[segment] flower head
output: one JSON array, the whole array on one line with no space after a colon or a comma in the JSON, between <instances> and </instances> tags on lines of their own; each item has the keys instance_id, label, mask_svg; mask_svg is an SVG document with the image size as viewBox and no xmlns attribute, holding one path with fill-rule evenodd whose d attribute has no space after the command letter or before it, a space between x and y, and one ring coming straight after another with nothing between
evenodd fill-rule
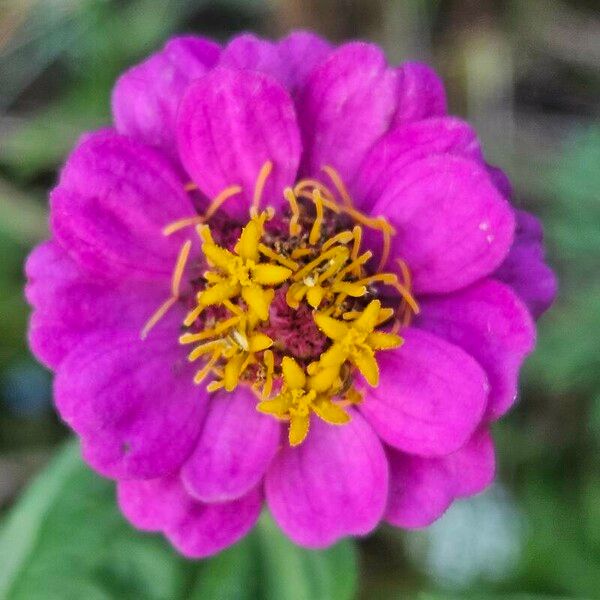
<instances>
[{"instance_id":1,"label":"flower head","mask_svg":"<svg viewBox=\"0 0 600 600\"><path fill-rule=\"evenodd\" d=\"M56 371L56 402L59 413L81 438L84 457L95 470L117 480L120 507L135 527L161 531L187 556L208 556L235 542L253 527L264 500L283 531L298 544L321 548L346 535L369 533L382 519L404 528L428 525L456 498L481 491L493 478L494 460L489 425L513 405L520 364L533 348L535 329L528 307L538 316L554 298L555 279L543 262L540 235L525 235L535 218L513 209L504 177L484 161L476 136L467 124L446 114L442 83L429 68L412 62L390 68L377 46L354 42L335 48L310 33L294 33L275 44L244 34L223 47L197 37L174 38L162 50L118 79L113 98L115 128L87 134L69 157L51 197L52 240L38 247L29 258L27 296L33 307L29 341L39 358ZM533 264L540 276L534 280L517 275Z\"/></svg>"}]
</instances>

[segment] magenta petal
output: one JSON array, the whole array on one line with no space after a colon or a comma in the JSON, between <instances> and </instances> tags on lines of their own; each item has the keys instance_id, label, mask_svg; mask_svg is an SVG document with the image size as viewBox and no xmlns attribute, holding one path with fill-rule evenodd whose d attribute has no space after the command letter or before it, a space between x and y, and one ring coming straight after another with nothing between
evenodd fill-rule
<instances>
[{"instance_id":1,"label":"magenta petal","mask_svg":"<svg viewBox=\"0 0 600 600\"><path fill-rule=\"evenodd\" d=\"M507 199L511 200L513 192L511 183L507 175L499 168L489 164L487 164L487 170L490 177L492 181L496 187Z\"/></svg>"},{"instance_id":2,"label":"magenta petal","mask_svg":"<svg viewBox=\"0 0 600 600\"><path fill-rule=\"evenodd\" d=\"M451 504L454 499L452 491L452 481L445 464L447 457L441 458L427 458L403 453L393 449L388 449L388 455L390 470L390 491L388 504L385 516L385 520L396 526L406 528L413 528L424 527L431 524L441 516Z\"/></svg>"},{"instance_id":3,"label":"magenta petal","mask_svg":"<svg viewBox=\"0 0 600 600\"><path fill-rule=\"evenodd\" d=\"M443 82L431 67L417 62L406 62L397 69L399 84L398 104L393 124L396 124L439 116L444 116L447 112L445 92Z\"/></svg>"},{"instance_id":4,"label":"magenta petal","mask_svg":"<svg viewBox=\"0 0 600 600\"><path fill-rule=\"evenodd\" d=\"M28 281L25 291L27 299L34 309L30 322L29 339L32 350L43 363L55 369L63 359L80 341L83 337L102 329L120 329L138 334L148 319L170 294L168 280L162 285L156 283L104 280L84 272L56 242L51 241L38 245L27 259L26 270ZM156 331L167 325L168 319L157 323Z\"/></svg>"},{"instance_id":5,"label":"magenta petal","mask_svg":"<svg viewBox=\"0 0 600 600\"><path fill-rule=\"evenodd\" d=\"M195 450L182 469L182 479L189 492L198 499L207 502L221 502L237 498L243 495L260 482L280 443L281 424L273 418L260 413L256 409L257 399L251 390L245 387L239 387L233 394L216 394L210 400L209 408L198 443Z\"/></svg>"},{"instance_id":6,"label":"magenta petal","mask_svg":"<svg viewBox=\"0 0 600 600\"><path fill-rule=\"evenodd\" d=\"M465 121L452 117L441 117L400 124L391 130L376 143L363 162L357 174L357 178L351 185L355 204L360 208L370 209L374 203L384 192L390 180L399 176L409 163L435 154L453 154L463 156L478 161L482 160L482 153L476 133Z\"/></svg>"},{"instance_id":7,"label":"magenta petal","mask_svg":"<svg viewBox=\"0 0 600 600\"><path fill-rule=\"evenodd\" d=\"M448 456L439 458L426 458L405 454L393 449L388 450L390 469L390 496L385 518L389 522L397 526L407 528L425 527L439 518L456 498L477 494L487 487L493 480L495 468L494 452L492 439L484 428L474 434L465 446Z\"/></svg>"},{"instance_id":8,"label":"magenta petal","mask_svg":"<svg viewBox=\"0 0 600 600\"><path fill-rule=\"evenodd\" d=\"M193 384L193 365L189 365L177 339L176 325L172 331L154 332L142 342L137 335L125 335L119 332L106 331L84 338L81 344L72 350L59 367L55 383L55 399L60 416L83 438L84 456L95 469L105 476L116 478L150 478L171 472L182 464L193 450L200 431L207 404L205 390Z\"/></svg>"},{"instance_id":9,"label":"magenta petal","mask_svg":"<svg viewBox=\"0 0 600 600\"><path fill-rule=\"evenodd\" d=\"M202 558L216 553L240 540L254 525L259 516L261 505L261 495L256 488L243 497L232 502L217 504L205 504L196 500L189 496L178 478L173 476L163 478L147 480L123 480L118 483L118 499L121 510L128 520L136 527L143 530L164 532L182 554L191 558Z\"/></svg>"},{"instance_id":10,"label":"magenta petal","mask_svg":"<svg viewBox=\"0 0 600 600\"><path fill-rule=\"evenodd\" d=\"M513 288L528 307L534 318L538 318L552 305L557 293L558 284L555 274L545 262L545 256L542 227L538 219L529 213L520 210L516 211L517 225L514 242L507 257L494 274L496 278L508 284Z\"/></svg>"},{"instance_id":11,"label":"magenta petal","mask_svg":"<svg viewBox=\"0 0 600 600\"><path fill-rule=\"evenodd\" d=\"M253 528L260 514L262 503L262 498L258 489L254 489L244 496L233 501L219 504L205 504L193 501L189 502L186 510L177 522L166 527L165 534L177 549L185 556L189 558L203 558L217 553L240 540Z\"/></svg>"},{"instance_id":12,"label":"magenta petal","mask_svg":"<svg viewBox=\"0 0 600 600\"><path fill-rule=\"evenodd\" d=\"M496 464L493 440L487 427L482 427L476 432L465 446L445 459L449 473L454 483L454 493L457 498L472 496L481 492L492 483L495 475Z\"/></svg>"},{"instance_id":13,"label":"magenta petal","mask_svg":"<svg viewBox=\"0 0 600 600\"><path fill-rule=\"evenodd\" d=\"M383 215L397 228L397 235L392 238L392 257L399 257L406 261L413 275L413 288L417 293L449 292L463 287L492 272L506 256L512 242L514 223L513 211L508 202L492 184L483 166L461 157L448 155L439 155L411 163L388 183L388 187L371 211L375 215ZM366 230L369 239L374 237Z\"/></svg>"},{"instance_id":14,"label":"magenta petal","mask_svg":"<svg viewBox=\"0 0 600 600\"><path fill-rule=\"evenodd\" d=\"M486 414L487 419L496 419L506 412L516 399L519 370L525 358L533 349L535 342L535 326L525 306L509 287L492 280L484 280L466 289L444 296L432 296L420 300L421 311L415 324L459 346L475 358L486 371L490 385L490 391Z\"/></svg>"},{"instance_id":15,"label":"magenta petal","mask_svg":"<svg viewBox=\"0 0 600 600\"><path fill-rule=\"evenodd\" d=\"M410 327L401 331L405 342L400 348L379 353L378 358L381 373L379 387L363 389L365 397L360 407L362 413L382 439L390 445L407 453L428 456L447 455L457 450L466 442L480 422L484 412L489 388L485 374L477 362L462 349L430 333Z\"/></svg>"},{"instance_id":16,"label":"magenta petal","mask_svg":"<svg viewBox=\"0 0 600 600\"><path fill-rule=\"evenodd\" d=\"M109 131L102 131L85 136L69 158L61 174L59 183L51 195L51 225L57 240L78 263L88 270L103 277L121 277L151 279L170 277L182 241L179 235L167 237L161 233L166 224L194 214L193 208L183 189L183 184L167 160L158 152L137 142Z\"/></svg>"},{"instance_id":17,"label":"magenta petal","mask_svg":"<svg viewBox=\"0 0 600 600\"><path fill-rule=\"evenodd\" d=\"M357 413L353 413L351 422L343 426L333 426L316 419L312 420L309 435L299 447L285 446L275 458L266 475L266 494L269 507L277 523L292 540L301 545L315 548L324 547L331 544L341 537L352 534L362 535L371 531L377 524L382 516L387 498L388 474L386 457L378 439L366 422Z\"/></svg>"},{"instance_id":18,"label":"magenta petal","mask_svg":"<svg viewBox=\"0 0 600 600\"><path fill-rule=\"evenodd\" d=\"M178 119L178 136L180 157L189 174L208 197L214 197L228 186L242 185L243 193L227 201L223 208L230 215L242 218L246 216L252 199L256 179L263 164L268 160L273 162L273 170L266 183L262 201L264 206L283 202L283 189L294 182L301 152L299 135L293 103L287 91L275 80L265 75L250 71L235 71L219 67L190 86L182 101Z\"/></svg>"},{"instance_id":19,"label":"magenta petal","mask_svg":"<svg viewBox=\"0 0 600 600\"><path fill-rule=\"evenodd\" d=\"M191 500L176 476L170 476L165 478L120 480L117 484L117 498L121 510L128 520L138 529L149 531L161 531L169 525L179 522L186 511Z\"/></svg>"},{"instance_id":20,"label":"magenta petal","mask_svg":"<svg viewBox=\"0 0 600 600\"><path fill-rule=\"evenodd\" d=\"M367 152L380 136L387 132L396 104L397 83L395 72L387 67L385 56L378 47L365 43L353 42L341 46L330 54L328 58L313 71L299 94L298 111L305 151L303 170L306 174L318 174L322 166L329 165L337 169L345 180L350 180Z\"/></svg>"},{"instance_id":21,"label":"magenta petal","mask_svg":"<svg viewBox=\"0 0 600 600\"><path fill-rule=\"evenodd\" d=\"M288 89L289 85L288 69L279 52L276 44L270 41L262 39L253 34L245 33L233 38L223 50L219 63L219 67L236 70L250 70L260 72L272 76Z\"/></svg>"},{"instance_id":22,"label":"magenta petal","mask_svg":"<svg viewBox=\"0 0 600 600\"><path fill-rule=\"evenodd\" d=\"M301 31L296 31L276 43L262 39L252 34L243 34L233 38L223 51L218 66L234 69L258 71L274 77L285 87L292 92L304 84L307 78L314 68L324 60L331 51L331 45L323 39L313 33Z\"/></svg>"},{"instance_id":23,"label":"magenta petal","mask_svg":"<svg viewBox=\"0 0 600 600\"><path fill-rule=\"evenodd\" d=\"M173 157L178 157L175 139L175 122L178 106L184 91L192 80L202 76L215 64L220 52L219 46L213 42L203 38L191 36L170 39L164 48L140 64L131 68L120 77L113 91L112 104L115 124L117 131L153 146L159 147Z\"/></svg>"},{"instance_id":24,"label":"magenta petal","mask_svg":"<svg viewBox=\"0 0 600 600\"><path fill-rule=\"evenodd\" d=\"M313 70L324 61L332 50L331 44L316 34L306 31L295 31L286 36L277 43L277 48L282 61L286 66L288 74L288 84L292 92L303 86Z\"/></svg>"}]
</instances>

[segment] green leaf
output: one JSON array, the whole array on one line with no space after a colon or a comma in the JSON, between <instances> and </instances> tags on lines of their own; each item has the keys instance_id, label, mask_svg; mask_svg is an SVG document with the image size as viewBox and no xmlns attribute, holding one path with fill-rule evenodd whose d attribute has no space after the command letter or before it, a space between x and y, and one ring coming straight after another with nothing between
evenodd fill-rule
<instances>
[{"instance_id":1,"label":"green leaf","mask_svg":"<svg viewBox=\"0 0 600 600\"><path fill-rule=\"evenodd\" d=\"M295 545L286 538L268 516L263 514L256 530L259 541L259 549L263 563L263 576L264 582L263 595L264 599L309 600L317 598L337 600L352 598L355 594L357 583L357 562L353 545L348 542L342 542L327 550L309 552Z\"/></svg>"},{"instance_id":2,"label":"green leaf","mask_svg":"<svg viewBox=\"0 0 600 600\"><path fill-rule=\"evenodd\" d=\"M235 546L206 561L189 561L180 556L160 535L145 534L134 529L121 517L116 503L113 483L97 476L81 462L77 443L69 442L27 490L0 528L0 598L9 600L118 599L189 599L250 600L256 598L295 600L348 600L354 596L356 587L356 560L352 543L347 540L325 551L310 551L296 546L283 535L268 516L263 515L253 533Z\"/></svg>"}]
</instances>

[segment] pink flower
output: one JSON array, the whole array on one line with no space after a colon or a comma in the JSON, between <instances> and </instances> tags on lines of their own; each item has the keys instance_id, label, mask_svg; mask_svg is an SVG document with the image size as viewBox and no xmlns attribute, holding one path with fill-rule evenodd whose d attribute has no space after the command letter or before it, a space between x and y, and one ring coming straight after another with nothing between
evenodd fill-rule
<instances>
[{"instance_id":1,"label":"pink flower","mask_svg":"<svg viewBox=\"0 0 600 600\"><path fill-rule=\"evenodd\" d=\"M254 525L264 500L282 530L299 545L322 548L347 535L365 535L384 520L401 527L422 527L437 519L454 499L480 492L494 477L494 451L488 427L516 401L518 369L535 344L534 317L547 308L555 295L555 278L544 262L540 226L533 216L512 209L506 177L485 163L476 135L466 123L447 115L442 82L428 67L413 62L390 68L379 47L353 42L334 48L311 33L294 33L274 43L243 34L223 48L199 37L181 37L119 78L113 96L114 128L85 135L69 158L51 195L52 239L35 249L27 262L27 297L33 308L29 341L38 358L56 372L55 397L59 414L81 438L84 459L99 473L117 480L120 507L136 528L163 532L185 556L210 556L244 536Z\"/></svg>"}]
</instances>

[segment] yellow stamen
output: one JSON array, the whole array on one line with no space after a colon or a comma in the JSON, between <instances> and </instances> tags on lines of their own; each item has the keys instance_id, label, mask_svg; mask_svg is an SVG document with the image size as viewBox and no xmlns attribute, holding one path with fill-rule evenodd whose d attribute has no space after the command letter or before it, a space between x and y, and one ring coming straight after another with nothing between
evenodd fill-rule
<instances>
[{"instance_id":1,"label":"yellow stamen","mask_svg":"<svg viewBox=\"0 0 600 600\"><path fill-rule=\"evenodd\" d=\"M284 192L284 196L290 205L290 209L292 214L289 224L289 233L291 237L298 236L301 232L301 227L298 222L300 215L299 207L298 205L296 196L294 192L291 188L285 188Z\"/></svg>"},{"instance_id":2,"label":"yellow stamen","mask_svg":"<svg viewBox=\"0 0 600 600\"><path fill-rule=\"evenodd\" d=\"M181 281L190 252L192 243L191 240L187 240L182 246L178 256L172 278L172 283L171 290L174 297L178 297L180 292L180 287Z\"/></svg>"},{"instance_id":3,"label":"yellow stamen","mask_svg":"<svg viewBox=\"0 0 600 600\"><path fill-rule=\"evenodd\" d=\"M216 213L226 200L242 192L241 186L237 185L232 185L234 186L227 187L216 196L211 203L205 213L205 220L209 221L208 220Z\"/></svg>"},{"instance_id":4,"label":"yellow stamen","mask_svg":"<svg viewBox=\"0 0 600 600\"><path fill-rule=\"evenodd\" d=\"M333 195L329 189L321 182L315 179L304 179L297 183L293 190L296 196L298 196L302 193L309 189L316 189L320 191L323 197L329 200L333 201L334 199Z\"/></svg>"},{"instance_id":5,"label":"yellow stamen","mask_svg":"<svg viewBox=\"0 0 600 600\"><path fill-rule=\"evenodd\" d=\"M321 247L322 251L325 251L332 246L336 244L347 244L355 238L354 233L346 230L338 233L327 240Z\"/></svg>"},{"instance_id":6,"label":"yellow stamen","mask_svg":"<svg viewBox=\"0 0 600 600\"><path fill-rule=\"evenodd\" d=\"M348 251L345 247L341 246L336 246L324 252L317 257L312 261L306 265L300 270L296 272L292 279L296 281L302 280L305 276L309 274L312 270L323 262L340 254L341 253L348 253Z\"/></svg>"},{"instance_id":7,"label":"yellow stamen","mask_svg":"<svg viewBox=\"0 0 600 600\"><path fill-rule=\"evenodd\" d=\"M179 344L188 344L218 336L232 327L238 324L240 320L240 316L235 316L219 323L212 328L204 330L196 334L184 333L179 339Z\"/></svg>"},{"instance_id":8,"label":"yellow stamen","mask_svg":"<svg viewBox=\"0 0 600 600\"><path fill-rule=\"evenodd\" d=\"M266 374L265 381L262 392L262 397L266 399L270 396L272 390L274 369L274 354L270 349L266 349L263 356L263 361L266 368Z\"/></svg>"},{"instance_id":9,"label":"yellow stamen","mask_svg":"<svg viewBox=\"0 0 600 600\"><path fill-rule=\"evenodd\" d=\"M197 215L172 222L163 228L163 235L168 236L180 230L189 226L201 224L210 219L214 214L226 200L242 191L241 186L230 186L218 194L213 201L212 201L204 215Z\"/></svg>"},{"instance_id":10,"label":"yellow stamen","mask_svg":"<svg viewBox=\"0 0 600 600\"><path fill-rule=\"evenodd\" d=\"M385 227L381 228L382 236L382 252L378 266L376 271L381 271L387 263L390 254L391 246L391 233L389 229Z\"/></svg>"},{"instance_id":11,"label":"yellow stamen","mask_svg":"<svg viewBox=\"0 0 600 600\"><path fill-rule=\"evenodd\" d=\"M299 267L298 263L279 254L264 244L260 243L258 247L259 251L267 257L271 259L280 263L295 272Z\"/></svg>"},{"instance_id":12,"label":"yellow stamen","mask_svg":"<svg viewBox=\"0 0 600 600\"><path fill-rule=\"evenodd\" d=\"M217 349L222 353L224 348L224 341L220 339L218 340L214 340L197 346L190 352L187 359L191 362L195 361L196 359L205 354Z\"/></svg>"},{"instance_id":13,"label":"yellow stamen","mask_svg":"<svg viewBox=\"0 0 600 600\"><path fill-rule=\"evenodd\" d=\"M321 228L324 216L323 205L322 197L319 191L315 189L312 195L312 199L315 206L316 214L311 231L309 235L309 243L313 245L320 239L321 235Z\"/></svg>"},{"instance_id":14,"label":"yellow stamen","mask_svg":"<svg viewBox=\"0 0 600 600\"><path fill-rule=\"evenodd\" d=\"M292 259L296 259L303 258L313 253L314 253L315 250L311 248L297 248L292 251L291 255Z\"/></svg>"},{"instance_id":15,"label":"yellow stamen","mask_svg":"<svg viewBox=\"0 0 600 600\"><path fill-rule=\"evenodd\" d=\"M401 258L397 258L396 261L400 268L404 285L409 289L411 288L411 274L406 263Z\"/></svg>"},{"instance_id":16,"label":"yellow stamen","mask_svg":"<svg viewBox=\"0 0 600 600\"><path fill-rule=\"evenodd\" d=\"M223 388L225 386L224 385L223 381L216 381L216 380L209 383L206 388L208 392L213 392Z\"/></svg>"},{"instance_id":17,"label":"yellow stamen","mask_svg":"<svg viewBox=\"0 0 600 600\"><path fill-rule=\"evenodd\" d=\"M151 329L157 324L173 305L177 302L178 298L174 297L171 297L164 302L155 312L146 323L143 328L140 335L141 339L144 340L147 336Z\"/></svg>"},{"instance_id":18,"label":"yellow stamen","mask_svg":"<svg viewBox=\"0 0 600 600\"><path fill-rule=\"evenodd\" d=\"M255 185L252 203L252 209L256 212L258 212L262 196L267 179L271 172L273 167L273 163L268 159L262 166L257 177Z\"/></svg>"},{"instance_id":19,"label":"yellow stamen","mask_svg":"<svg viewBox=\"0 0 600 600\"><path fill-rule=\"evenodd\" d=\"M187 314L184 320L184 326L189 327L193 324L200 315L204 309L204 306L198 305L191 311Z\"/></svg>"},{"instance_id":20,"label":"yellow stamen","mask_svg":"<svg viewBox=\"0 0 600 600\"><path fill-rule=\"evenodd\" d=\"M221 350L216 350L211 357L204 367L197 372L194 378L194 384L200 384L206 377L208 375L215 364L219 359L221 355Z\"/></svg>"},{"instance_id":21,"label":"yellow stamen","mask_svg":"<svg viewBox=\"0 0 600 600\"><path fill-rule=\"evenodd\" d=\"M163 235L168 236L175 232L192 225L195 225L204 222L204 217L200 215L197 215L192 217L181 219L177 221L171 223L163 228Z\"/></svg>"},{"instance_id":22,"label":"yellow stamen","mask_svg":"<svg viewBox=\"0 0 600 600\"><path fill-rule=\"evenodd\" d=\"M320 169L328 175L339 194L346 206L351 207L353 206L353 203L349 193L348 192L338 171L329 165L325 165Z\"/></svg>"}]
</instances>

